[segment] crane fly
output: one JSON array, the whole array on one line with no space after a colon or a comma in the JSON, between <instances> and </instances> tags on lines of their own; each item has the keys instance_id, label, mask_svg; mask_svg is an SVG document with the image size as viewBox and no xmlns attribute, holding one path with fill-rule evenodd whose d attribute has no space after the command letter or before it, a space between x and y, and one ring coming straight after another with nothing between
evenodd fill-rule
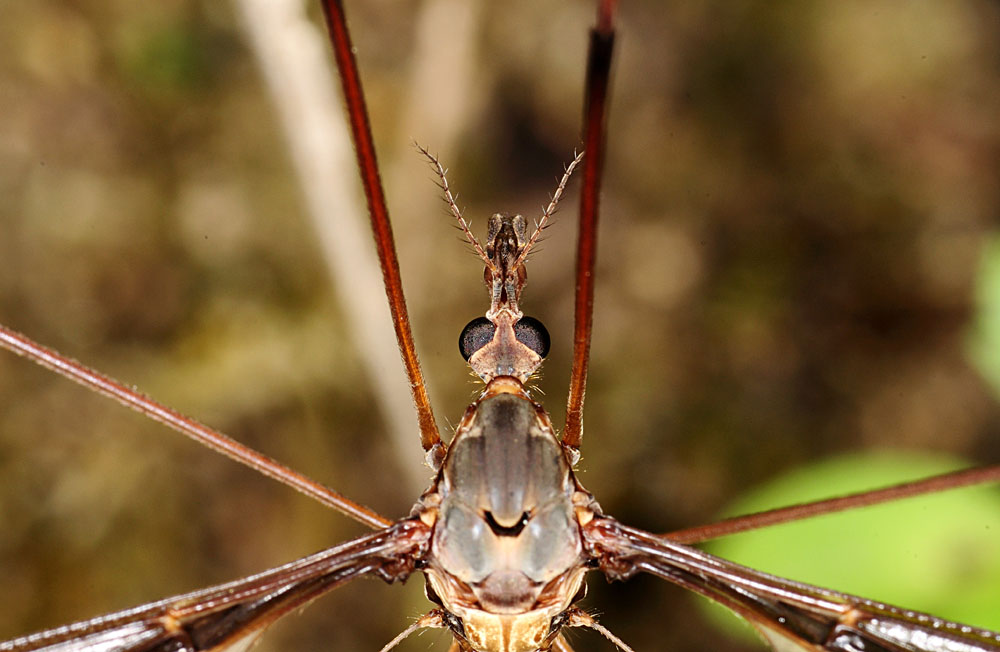
<instances>
[{"instance_id":1,"label":"crane fly","mask_svg":"<svg viewBox=\"0 0 1000 652\"><path fill-rule=\"evenodd\" d=\"M598 542L606 548L612 548L616 545L624 545L628 543L633 546L660 545L654 542L647 541L642 533L627 529L607 530L594 530L591 542ZM657 555L643 559L643 563L653 572L660 572L668 575L671 573L666 571L659 565L672 554L670 548L657 548ZM597 435L599 431L591 425L588 430L592 441ZM628 573L628 569L614 568L609 571L615 573ZM531 292L536 286L532 285L527 292L528 296L525 301L530 301ZM723 593L736 590L731 585L728 589L724 587L720 589ZM622 563L627 563L629 554L622 554ZM533 282L537 283L538 274L533 274ZM148 262L152 266L159 261L153 260ZM598 535L602 537L614 537L610 539L599 539ZM671 559L670 564L680 563L676 560ZM127 201L130 197L126 195L122 201ZM676 571L675 565L668 567ZM145 336L150 337L148 331ZM608 513L615 513L609 509ZM683 582L685 578L678 578ZM72 223L68 227L73 227ZM678 579L675 575L673 579ZM144 334L140 331L140 335Z\"/></svg>"}]
</instances>

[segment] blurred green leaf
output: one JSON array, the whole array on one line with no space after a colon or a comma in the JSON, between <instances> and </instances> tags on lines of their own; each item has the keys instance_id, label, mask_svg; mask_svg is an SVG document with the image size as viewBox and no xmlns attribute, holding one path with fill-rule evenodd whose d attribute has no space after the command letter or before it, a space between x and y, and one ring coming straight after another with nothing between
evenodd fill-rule
<instances>
[{"instance_id":1,"label":"blurred green leaf","mask_svg":"<svg viewBox=\"0 0 1000 652\"><path fill-rule=\"evenodd\" d=\"M1000 630L1000 545L1000 491L991 486L961 489L807 520L729 537L705 546L709 552L771 574L930 613L954 621ZM750 513L785 505L875 488L941 473L967 466L960 461L896 452L843 457L793 471L750 494L731 506L727 514ZM734 632L733 617L720 615L719 609L707 604L712 620Z\"/></svg>"}]
</instances>

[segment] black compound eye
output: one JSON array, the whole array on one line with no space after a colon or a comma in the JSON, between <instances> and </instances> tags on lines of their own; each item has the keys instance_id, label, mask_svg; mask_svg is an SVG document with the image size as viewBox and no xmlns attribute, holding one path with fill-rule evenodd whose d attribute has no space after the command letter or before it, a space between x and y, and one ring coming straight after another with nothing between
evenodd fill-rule
<instances>
[{"instance_id":1,"label":"black compound eye","mask_svg":"<svg viewBox=\"0 0 1000 652\"><path fill-rule=\"evenodd\" d=\"M543 358L547 357L550 347L550 337L548 332L544 325L538 320L534 318L525 316L520 319L514 326L515 335L516 339Z\"/></svg>"},{"instance_id":2,"label":"black compound eye","mask_svg":"<svg viewBox=\"0 0 1000 652\"><path fill-rule=\"evenodd\" d=\"M468 361L474 353L490 342L493 338L496 326L485 317L480 317L471 321L465 326L460 335L459 344L460 351L464 359Z\"/></svg>"}]
</instances>

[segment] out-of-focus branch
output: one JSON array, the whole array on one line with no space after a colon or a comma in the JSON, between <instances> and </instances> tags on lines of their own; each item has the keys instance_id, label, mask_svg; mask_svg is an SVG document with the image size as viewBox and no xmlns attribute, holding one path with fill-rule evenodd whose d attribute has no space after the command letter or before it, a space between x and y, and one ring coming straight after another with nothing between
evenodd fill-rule
<instances>
[{"instance_id":1,"label":"out-of-focus branch","mask_svg":"<svg viewBox=\"0 0 1000 652\"><path fill-rule=\"evenodd\" d=\"M429 471L422 465L413 406L399 357L378 265L369 236L366 210L361 202L354 156L324 36L307 18L302 0L237 0L250 40L278 112L308 208L308 214L319 237L325 260L340 299L368 378L390 432L400 467L406 474L405 491L417 494L429 483Z\"/></svg>"}]
</instances>

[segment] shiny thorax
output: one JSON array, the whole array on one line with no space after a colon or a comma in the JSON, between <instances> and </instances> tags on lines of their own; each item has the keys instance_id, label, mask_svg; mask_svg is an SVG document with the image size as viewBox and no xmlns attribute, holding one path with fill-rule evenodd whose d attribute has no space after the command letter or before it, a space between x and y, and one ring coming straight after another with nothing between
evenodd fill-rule
<instances>
[{"instance_id":1,"label":"shiny thorax","mask_svg":"<svg viewBox=\"0 0 1000 652\"><path fill-rule=\"evenodd\" d=\"M541 647L552 629L553 621L570 606L582 586L582 542L575 508L590 503L590 496L579 489L566 455L545 412L527 396L519 380L501 376L490 383L480 399L469 408L451 444L434 489L421 500L428 515L434 513L433 555L426 569L430 591L449 613L460 618L463 638L476 650L495 652L527 652Z\"/></svg>"}]
</instances>

